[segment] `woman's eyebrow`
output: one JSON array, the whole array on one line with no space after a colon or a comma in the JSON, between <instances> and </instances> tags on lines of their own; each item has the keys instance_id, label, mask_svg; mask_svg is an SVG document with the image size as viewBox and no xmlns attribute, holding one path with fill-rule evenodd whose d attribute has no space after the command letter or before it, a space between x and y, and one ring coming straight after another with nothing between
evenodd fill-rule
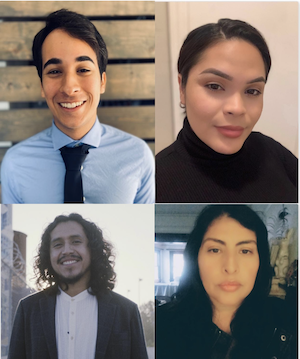
<instances>
[{"instance_id":1,"label":"woman's eyebrow","mask_svg":"<svg viewBox=\"0 0 300 359\"><path fill-rule=\"evenodd\" d=\"M210 68L205 70L200 74L204 74L208 73L213 74L220 77L224 78L230 81L234 80L233 79L233 77L221 71L214 68Z\"/></svg>"},{"instance_id":2,"label":"woman's eyebrow","mask_svg":"<svg viewBox=\"0 0 300 359\"><path fill-rule=\"evenodd\" d=\"M233 79L233 77L221 71L214 68L210 68L205 70L200 74L213 74L220 77L224 78L230 81L234 80ZM258 82L262 82L266 83L266 82L265 78L261 76L247 82L247 84L250 84Z\"/></svg>"},{"instance_id":3,"label":"woman's eyebrow","mask_svg":"<svg viewBox=\"0 0 300 359\"><path fill-rule=\"evenodd\" d=\"M226 245L227 244L223 241L219 239L211 238L207 238L203 240L203 244L207 242L208 241L212 241L218 243L222 245Z\"/></svg>"},{"instance_id":4,"label":"woman's eyebrow","mask_svg":"<svg viewBox=\"0 0 300 359\"><path fill-rule=\"evenodd\" d=\"M203 240L203 244L207 242L208 241L212 241L216 243L218 243L222 245L225 245L226 247L226 242L219 239L213 238L207 238ZM254 243L256 246L257 242L254 240L245 240L241 241L237 243L236 242L236 246L247 244Z\"/></svg>"}]
</instances>

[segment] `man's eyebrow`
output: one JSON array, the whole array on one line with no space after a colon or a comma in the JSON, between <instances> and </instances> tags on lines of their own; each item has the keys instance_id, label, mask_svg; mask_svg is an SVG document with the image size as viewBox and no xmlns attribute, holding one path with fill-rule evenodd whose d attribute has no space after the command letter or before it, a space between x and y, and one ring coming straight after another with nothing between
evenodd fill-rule
<instances>
[{"instance_id":1,"label":"man's eyebrow","mask_svg":"<svg viewBox=\"0 0 300 359\"><path fill-rule=\"evenodd\" d=\"M61 60L57 58L52 58L50 59L45 63L43 68L45 69L48 65L55 64L53 65L62 64L62 60Z\"/></svg>"},{"instance_id":2,"label":"man's eyebrow","mask_svg":"<svg viewBox=\"0 0 300 359\"><path fill-rule=\"evenodd\" d=\"M221 71L214 68L210 68L205 70L200 74L207 74L205 73L213 74L220 77L224 78L230 81L234 80L233 79L233 77ZM258 82L262 82L266 83L266 79L265 78L261 76L261 77L256 78L246 83L249 84L250 84Z\"/></svg>"},{"instance_id":3,"label":"man's eyebrow","mask_svg":"<svg viewBox=\"0 0 300 359\"><path fill-rule=\"evenodd\" d=\"M48 65L55 64L53 65L61 64L63 63L61 59L55 58L50 58L44 65L44 70ZM76 63L77 62L89 61L93 63L95 62L88 56L82 55L84 56L80 56L75 59Z\"/></svg>"},{"instance_id":4,"label":"man's eyebrow","mask_svg":"<svg viewBox=\"0 0 300 359\"><path fill-rule=\"evenodd\" d=\"M94 64L94 61L88 56L80 56L75 59L76 61L77 62L90 61Z\"/></svg>"},{"instance_id":5,"label":"man's eyebrow","mask_svg":"<svg viewBox=\"0 0 300 359\"><path fill-rule=\"evenodd\" d=\"M213 238L206 238L205 240L204 238L203 244L207 242L208 241L212 241L216 243L218 243L222 245L225 245L226 247L226 242L223 241L219 239ZM244 240L242 241L241 241L237 243L236 242L236 246L247 244L253 243L256 244L258 243L254 240Z\"/></svg>"},{"instance_id":6,"label":"man's eyebrow","mask_svg":"<svg viewBox=\"0 0 300 359\"><path fill-rule=\"evenodd\" d=\"M79 234L73 234L75 235L71 235L68 237L72 239L76 239L78 238L82 239L82 236ZM56 242L64 239L61 237L57 237L52 239L51 238L51 243Z\"/></svg>"}]
</instances>

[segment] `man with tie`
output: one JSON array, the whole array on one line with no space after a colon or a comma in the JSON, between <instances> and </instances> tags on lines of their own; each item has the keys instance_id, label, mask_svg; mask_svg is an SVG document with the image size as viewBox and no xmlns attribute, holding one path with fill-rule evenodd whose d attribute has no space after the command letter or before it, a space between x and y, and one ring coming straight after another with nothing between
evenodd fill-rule
<instances>
[{"instance_id":1,"label":"man with tie","mask_svg":"<svg viewBox=\"0 0 300 359\"><path fill-rule=\"evenodd\" d=\"M11 338L8 359L87 359L148 359L139 312L136 304L112 291L116 276L113 268L112 249L111 245L103 239L102 230L93 223L82 218L79 214L73 213L68 216L62 215L58 216L44 231L35 264L38 287L46 289L22 299L19 303L15 317Z\"/></svg>"},{"instance_id":2,"label":"man with tie","mask_svg":"<svg viewBox=\"0 0 300 359\"><path fill-rule=\"evenodd\" d=\"M106 68L108 57L105 43L96 28L85 16L62 9L49 15L46 20L46 25L35 37L32 50L34 63L41 81L41 92L53 116L52 127L47 129L9 149L3 160L1 171L2 195L2 203L154 203L154 162L152 153L144 141L124 132L100 123L97 117L97 110L100 99L100 95L104 93L106 85Z\"/></svg>"}]
</instances>

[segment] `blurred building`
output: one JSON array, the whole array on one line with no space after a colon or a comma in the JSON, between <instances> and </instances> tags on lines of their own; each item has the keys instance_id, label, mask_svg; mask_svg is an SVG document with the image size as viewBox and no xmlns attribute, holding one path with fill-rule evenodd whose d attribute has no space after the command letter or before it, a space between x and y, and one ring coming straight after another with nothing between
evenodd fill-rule
<instances>
[{"instance_id":1,"label":"blurred building","mask_svg":"<svg viewBox=\"0 0 300 359\"><path fill-rule=\"evenodd\" d=\"M1 205L1 358L7 358L9 343L15 311L20 299L31 293L32 291L26 282L26 239L27 235L21 232L13 231L12 224L12 205Z\"/></svg>"}]
</instances>

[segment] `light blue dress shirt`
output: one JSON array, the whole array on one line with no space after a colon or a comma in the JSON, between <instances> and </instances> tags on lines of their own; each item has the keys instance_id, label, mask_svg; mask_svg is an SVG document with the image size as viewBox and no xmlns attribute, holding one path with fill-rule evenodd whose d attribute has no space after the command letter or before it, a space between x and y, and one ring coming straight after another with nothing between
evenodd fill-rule
<instances>
[{"instance_id":1,"label":"light blue dress shirt","mask_svg":"<svg viewBox=\"0 0 300 359\"><path fill-rule=\"evenodd\" d=\"M80 141L75 141L59 130L53 122L51 127L19 143L8 150L3 160L1 167L2 203L64 203L64 188L65 166L59 149L67 145L72 147L84 143L92 146L82 166L82 175L84 203L112 203L119 204L142 203L154 203L155 198L154 171L154 157L149 147L143 140L110 126L101 124L97 119L91 130Z\"/></svg>"}]
</instances>

